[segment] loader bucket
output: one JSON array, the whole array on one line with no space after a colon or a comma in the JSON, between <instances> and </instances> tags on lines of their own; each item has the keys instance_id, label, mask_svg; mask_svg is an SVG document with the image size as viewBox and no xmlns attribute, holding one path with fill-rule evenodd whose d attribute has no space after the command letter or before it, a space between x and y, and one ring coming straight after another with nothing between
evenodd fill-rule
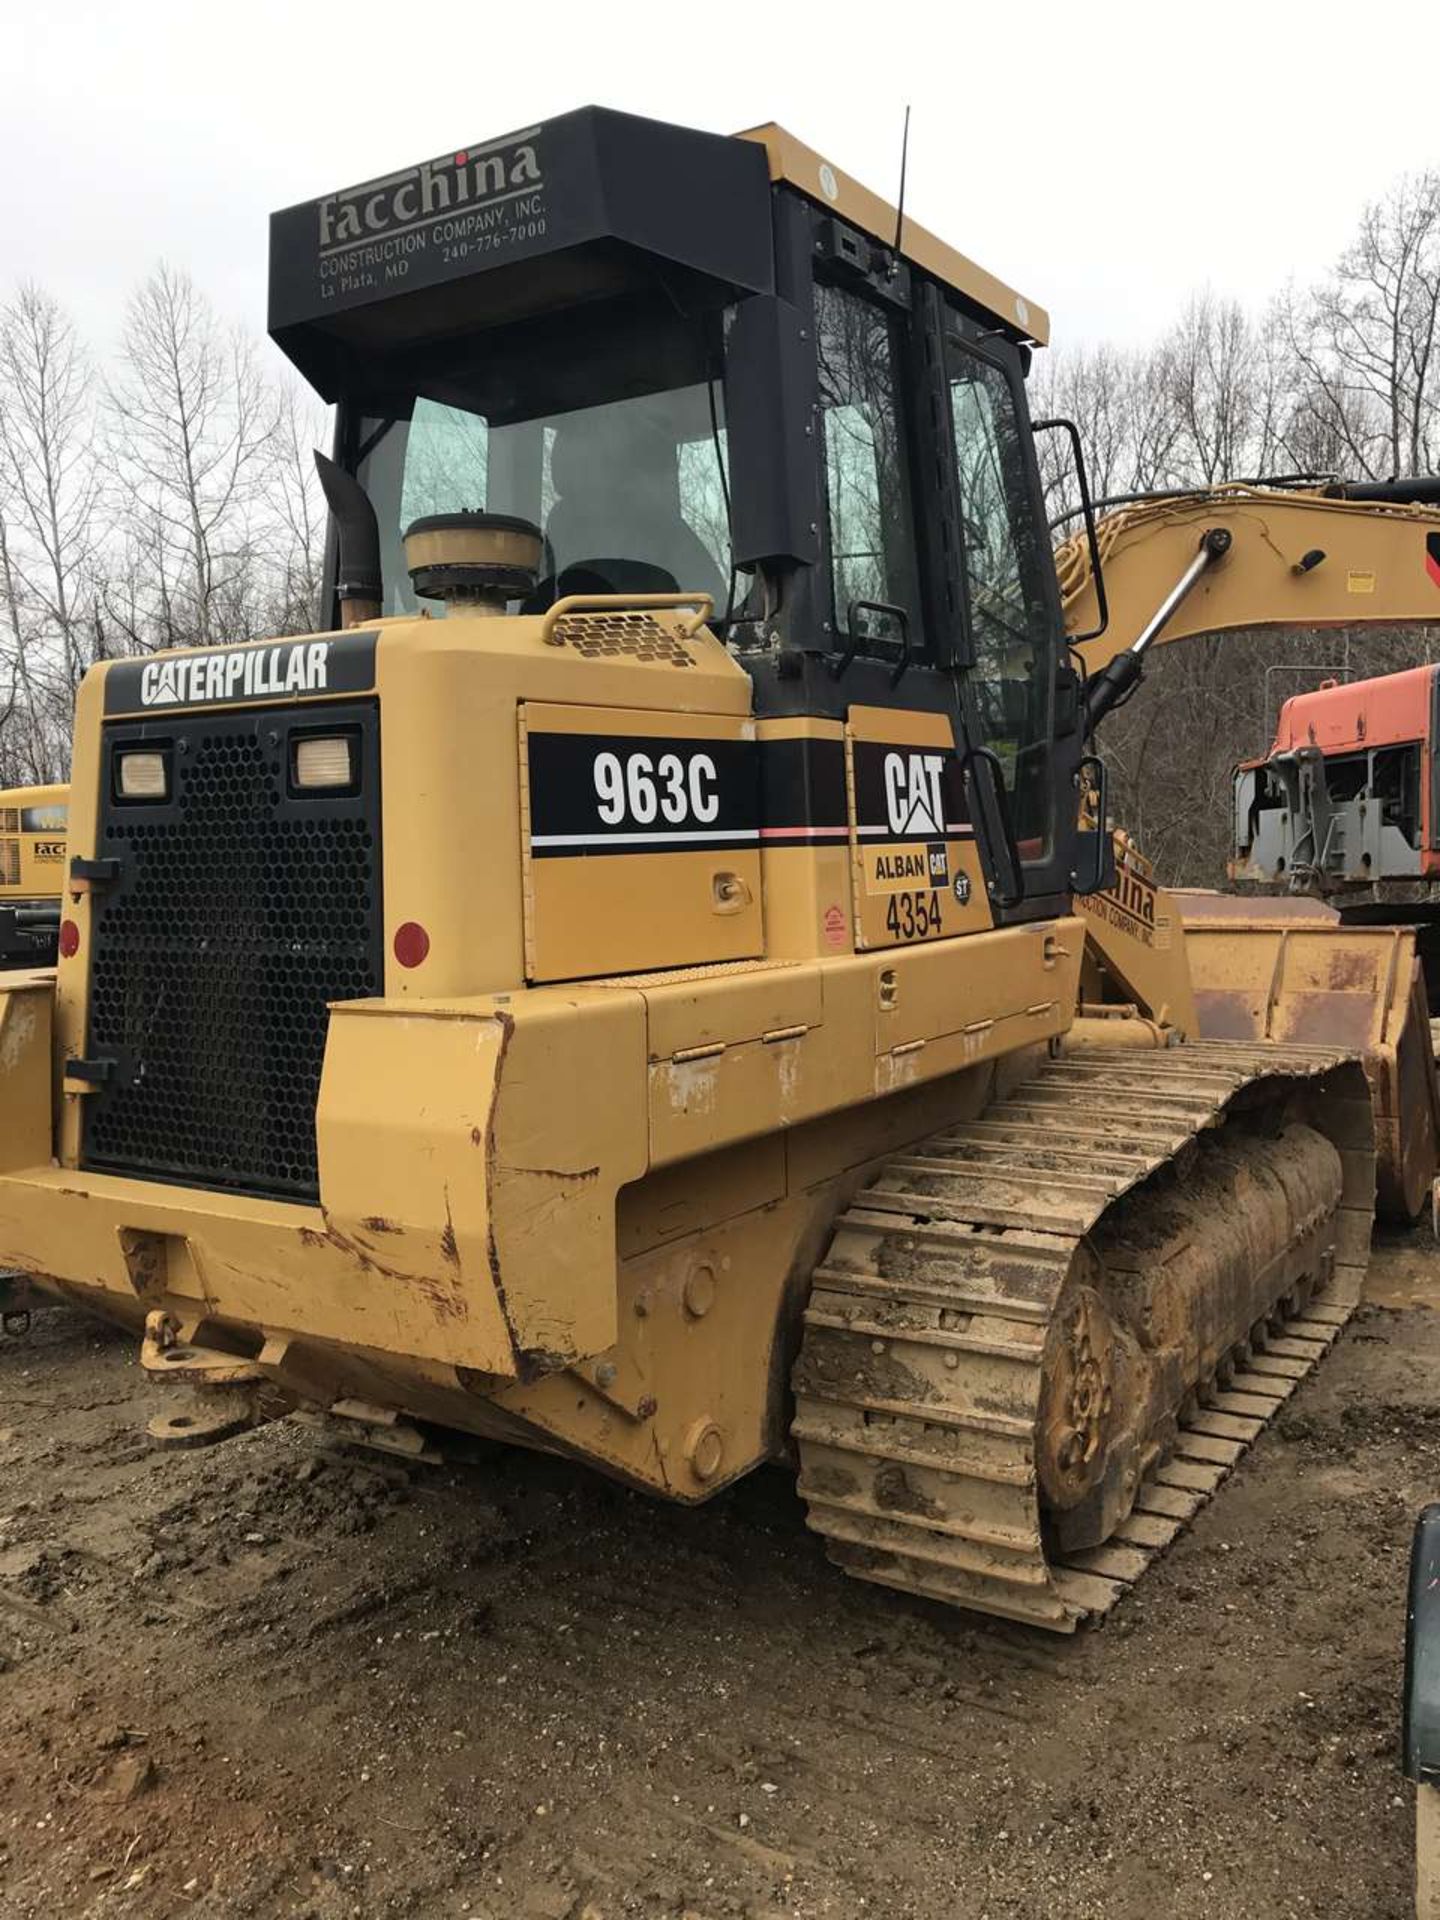
<instances>
[{"instance_id":1,"label":"loader bucket","mask_svg":"<svg viewBox=\"0 0 1440 1920\"><path fill-rule=\"evenodd\" d=\"M1334 1045L1362 1051L1375 1112L1379 1212L1391 1220L1414 1221L1427 1206L1440 1157L1440 1093L1426 995L1412 926L1346 926L1335 911L1310 900L1179 890L1172 895L1183 922L1200 1037Z\"/></svg>"}]
</instances>

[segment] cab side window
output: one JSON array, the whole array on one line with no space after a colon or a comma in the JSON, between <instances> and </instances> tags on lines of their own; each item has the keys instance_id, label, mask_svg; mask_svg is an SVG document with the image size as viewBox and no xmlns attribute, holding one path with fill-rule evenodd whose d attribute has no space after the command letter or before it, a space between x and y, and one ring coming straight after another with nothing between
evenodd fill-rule
<instances>
[{"instance_id":1,"label":"cab side window","mask_svg":"<svg viewBox=\"0 0 1440 1920\"><path fill-rule=\"evenodd\" d=\"M883 308L843 288L817 283L815 291L820 395L835 623L842 640L896 644L906 636L917 654L923 645L914 527L900 394L894 320ZM905 619L877 611L878 606L898 607Z\"/></svg>"},{"instance_id":2,"label":"cab side window","mask_svg":"<svg viewBox=\"0 0 1440 1920\"><path fill-rule=\"evenodd\" d=\"M999 756L1010 793L1016 830L1027 859L1042 854L1048 837L1050 794L1048 767L1054 681L1054 626L1044 595L1039 519L1026 469L1015 395L1004 371L951 336L948 348L950 399L957 465L970 623L977 658L973 678L984 740Z\"/></svg>"}]
</instances>

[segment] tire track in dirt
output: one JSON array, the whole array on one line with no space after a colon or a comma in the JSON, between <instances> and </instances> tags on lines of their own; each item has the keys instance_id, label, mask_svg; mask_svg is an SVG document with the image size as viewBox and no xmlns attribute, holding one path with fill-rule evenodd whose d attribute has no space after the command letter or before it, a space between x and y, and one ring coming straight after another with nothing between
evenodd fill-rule
<instances>
[{"instance_id":1,"label":"tire track in dirt","mask_svg":"<svg viewBox=\"0 0 1440 1920\"><path fill-rule=\"evenodd\" d=\"M29 1344L0 1354L0 1623L0 1916L177 1917L461 1915L470 1920L621 1920L622 1916L766 1920L779 1912L892 1920L1150 1920L1177 1905L1220 1920L1396 1920L1407 1912L1408 1808L1393 1760L1400 1606L1413 1488L1440 1485L1440 1322L1424 1308L1369 1313L1169 1559L1102 1632L1065 1645L851 1585L823 1560L784 1475L765 1472L695 1513L662 1509L557 1461L500 1452L487 1466L381 1474L323 1454L286 1424L199 1454L159 1455L127 1440L155 1408L127 1346L66 1315L40 1316ZM1388 1257L1420 1273L1434 1271L1423 1242L1396 1241ZM10 1382L57 1410L21 1420Z\"/></svg>"}]
</instances>

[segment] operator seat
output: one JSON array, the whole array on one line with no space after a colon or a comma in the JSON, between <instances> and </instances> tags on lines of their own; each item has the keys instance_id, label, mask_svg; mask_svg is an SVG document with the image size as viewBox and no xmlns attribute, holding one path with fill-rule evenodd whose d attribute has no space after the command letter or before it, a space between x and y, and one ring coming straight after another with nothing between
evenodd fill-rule
<instances>
[{"instance_id":1,"label":"operator seat","mask_svg":"<svg viewBox=\"0 0 1440 1920\"><path fill-rule=\"evenodd\" d=\"M554 595L576 592L705 591L722 610L728 593L708 549L682 516L677 447L662 423L643 417L632 403L577 414L557 428L550 455L551 480L556 496L544 527L554 570Z\"/></svg>"}]
</instances>

